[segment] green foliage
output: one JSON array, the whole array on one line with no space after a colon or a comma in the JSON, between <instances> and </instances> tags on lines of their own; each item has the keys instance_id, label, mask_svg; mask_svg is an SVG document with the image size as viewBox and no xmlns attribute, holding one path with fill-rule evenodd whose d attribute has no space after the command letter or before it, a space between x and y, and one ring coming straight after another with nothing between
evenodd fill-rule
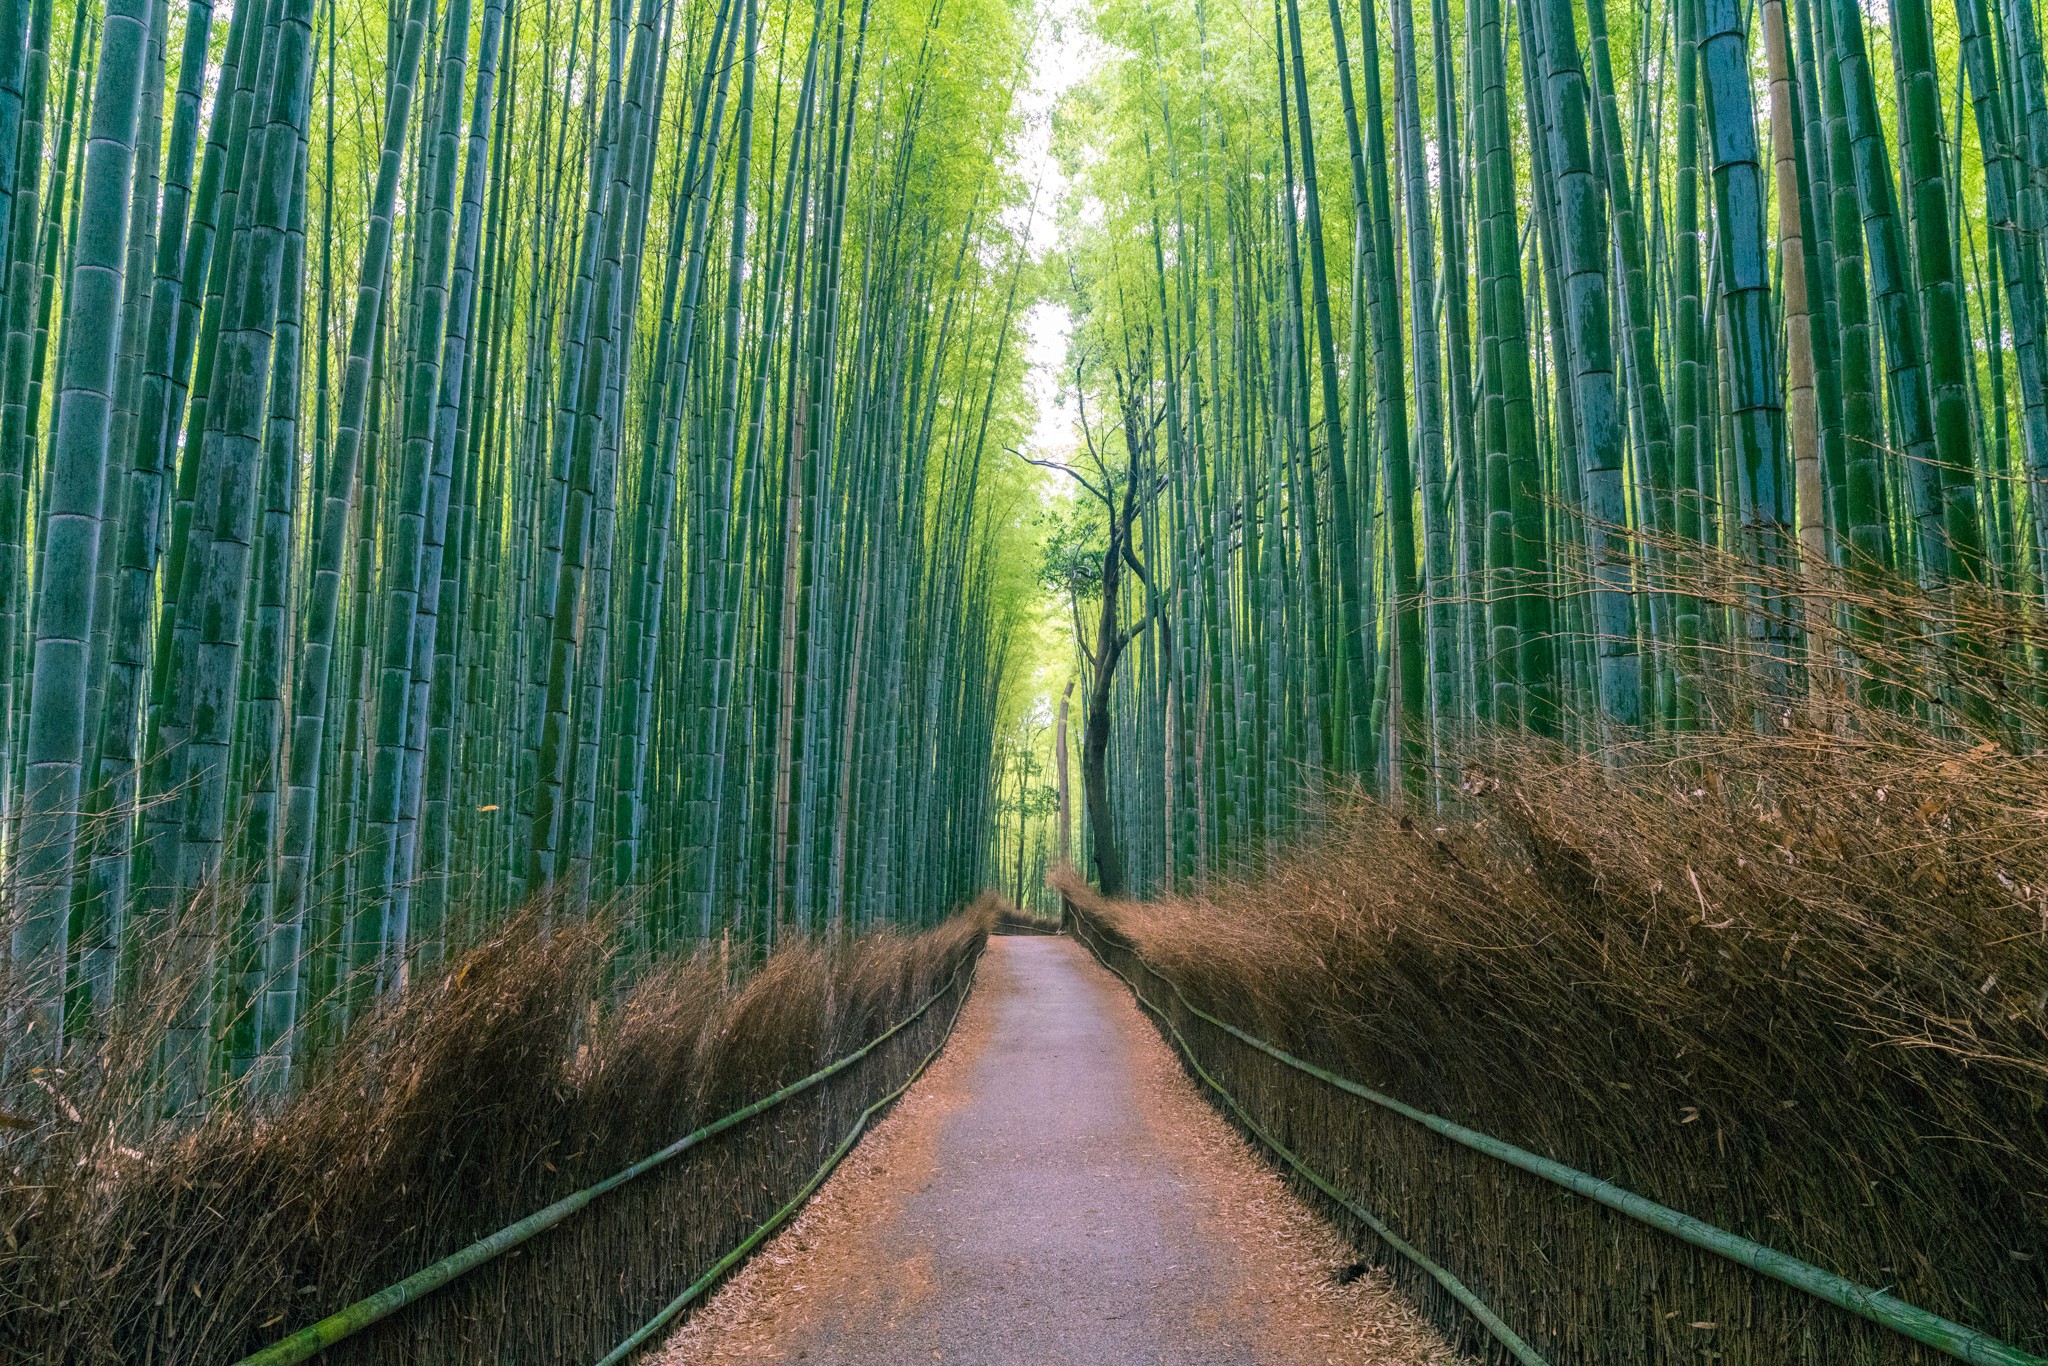
<instances>
[{"instance_id":1,"label":"green foliage","mask_svg":"<svg viewBox=\"0 0 2048 1366\"><path fill-rule=\"evenodd\" d=\"M1046 591L1082 602L1099 597L1107 527L1097 509L1080 500L1052 502L1039 514L1043 532L1038 578Z\"/></svg>"},{"instance_id":2,"label":"green foliage","mask_svg":"<svg viewBox=\"0 0 2048 1366\"><path fill-rule=\"evenodd\" d=\"M2048 105L2036 8L2026 0L1878 12L1839 0L1785 6L1783 113L1773 114L1756 11L1707 0L1611 7L1595 1L1221 9L1179 0L1105 0L1087 12L1097 66L1060 106L1054 144L1069 180L1057 297L1075 316L1067 402L1087 404L1110 451L1131 414L1149 431L1158 488L1130 541L1152 582L1123 584L1116 620L1166 624L1111 684L1106 824L1139 888L1180 888L1218 868L1266 861L1338 783L1423 809L1456 804L1461 764L1519 729L1613 755L1690 730L1764 728L1877 702L1921 725L2036 748L2048 516L2048 425L2041 393L2042 268L2025 214L2048 206ZM1040 577L1053 594L1084 584L1084 538L1056 523ZM1789 345L1785 252L1806 284ZM1076 654L1094 649L1098 623L1073 613Z\"/></svg>"},{"instance_id":3,"label":"green foliage","mask_svg":"<svg viewBox=\"0 0 2048 1366\"><path fill-rule=\"evenodd\" d=\"M119 7L25 0L0 21L0 278L9 282L0 391L0 872L13 898L9 1056L82 1057L174 997L149 1072L163 1114L198 1113L220 1096L275 1099L362 1014L529 900L581 917L616 905L622 972L716 938L747 945L940 916L986 881L999 732L1015 718L1039 620L1035 476L999 456L1029 422L1015 322L1034 280L1024 255L1030 192L1010 167L1031 11L1016 0L634 0L634 4L315 0Z\"/></svg>"}]
</instances>

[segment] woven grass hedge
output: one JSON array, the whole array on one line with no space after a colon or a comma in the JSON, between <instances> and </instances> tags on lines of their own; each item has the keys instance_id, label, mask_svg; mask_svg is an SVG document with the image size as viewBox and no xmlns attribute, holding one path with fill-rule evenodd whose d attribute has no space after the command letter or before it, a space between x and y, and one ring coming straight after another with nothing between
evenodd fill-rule
<instances>
[{"instance_id":1,"label":"woven grass hedge","mask_svg":"<svg viewBox=\"0 0 2048 1366\"><path fill-rule=\"evenodd\" d=\"M865 1108L900 1085L945 1035L995 911L980 905L923 935L878 932L835 946L793 943L743 977L711 955L651 975L605 1010L603 927L519 922L458 959L440 982L407 992L351 1038L325 1076L274 1116L212 1119L196 1130L131 1147L84 1122L16 1158L0 1208L0 1359L25 1363L132 1363L189 1366L234 1361L852 1052L943 991L916 1022L834 1077L712 1139L320 1356L335 1363L595 1361L652 1316L801 1189Z\"/></svg>"},{"instance_id":2,"label":"woven grass hedge","mask_svg":"<svg viewBox=\"0 0 2048 1366\"><path fill-rule=\"evenodd\" d=\"M1428 1112L1485 1132L2037 1354L2048 1354L2048 774L1995 748L1855 745L1834 736L1731 740L1741 764L1642 755L1609 765L1530 748L1467 772L1455 813L1429 823L1352 801L1280 864L1185 897L1103 903L1070 873L1058 883L1105 956L1166 1011L1208 1069L1283 1143L1462 1280L1552 1363L1933 1363L1951 1358L1342 1093L1204 1023L1176 1002L1172 982L1196 1005L1289 1052ZM1354 1228L1369 1258L1388 1264L1469 1348L1506 1359L1433 1281Z\"/></svg>"}]
</instances>

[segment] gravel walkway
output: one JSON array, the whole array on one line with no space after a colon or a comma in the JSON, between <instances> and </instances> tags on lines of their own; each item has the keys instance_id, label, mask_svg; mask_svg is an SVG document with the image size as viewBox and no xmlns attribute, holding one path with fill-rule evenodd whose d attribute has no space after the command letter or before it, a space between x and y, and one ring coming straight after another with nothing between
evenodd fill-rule
<instances>
[{"instance_id":1,"label":"gravel walkway","mask_svg":"<svg viewBox=\"0 0 2048 1366\"><path fill-rule=\"evenodd\" d=\"M1306 1363L1453 1363L1460 1360L1377 1273L1340 1285L1336 1273L1352 1259L1339 1238L1302 1205L1201 1098L1122 986L1070 939L1022 937L993 939L956 1035L940 1059L807 1207L662 1348L661 1363L800 1361L813 1366L889 1366L925 1360L983 1366L1299 1366Z\"/></svg>"}]
</instances>

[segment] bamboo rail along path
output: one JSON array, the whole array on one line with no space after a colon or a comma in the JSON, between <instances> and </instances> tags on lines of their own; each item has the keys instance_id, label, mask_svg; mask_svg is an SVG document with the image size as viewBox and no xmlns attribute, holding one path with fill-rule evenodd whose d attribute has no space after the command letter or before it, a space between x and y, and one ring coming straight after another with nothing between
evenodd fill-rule
<instances>
[{"instance_id":1,"label":"bamboo rail along path","mask_svg":"<svg viewBox=\"0 0 2048 1366\"><path fill-rule=\"evenodd\" d=\"M2042 1366L2046 1359L1521 1148L1404 1104L1294 1056L1189 1003L1184 993L1087 909L1064 897L1064 924L1158 1021L1190 1068L1247 1131L1409 1272L1442 1321L1476 1323L1498 1351L1527 1366L1564 1361L1615 1362L1673 1359L1678 1352L1666 1315L1644 1310L1649 1303L1735 1300L1751 1307L1716 1347L1730 1360L1815 1360L1903 1360L1870 1330L1932 1348L1944 1358L1989 1366ZM1485 1173L1487 1164L1527 1176L1624 1218L1622 1224L1531 1198L1527 1188ZM1599 1245L1558 1256L1563 1240L1576 1231ZM1535 1258L1531 1244L1540 1236L1551 1255ZM1592 1282L1568 1286L1563 1279L1576 1271ZM1723 1324L1688 1321L1688 1328L1720 1329ZM1524 1271L1533 1260L1545 1263L1546 1273ZM1645 1295L1639 1287L1660 1284L1661 1296Z\"/></svg>"},{"instance_id":2,"label":"bamboo rail along path","mask_svg":"<svg viewBox=\"0 0 2048 1366\"><path fill-rule=\"evenodd\" d=\"M695 1279L599 1358L599 1366L621 1362L665 1327L780 1226L815 1192L858 1140L871 1121L915 1082L948 1041L973 984L978 954L955 969L945 985L904 1018L852 1053L688 1134L603 1181L568 1196L243 1359L236 1366L294 1366L359 1338L381 1323L584 1212L606 1196L668 1166L722 1135L739 1129L845 1074L909 1031L944 1002L937 1039L898 1082L861 1109L818 1166L770 1215L712 1260ZM553 1360L566 1343L549 1345L502 1330L496 1361ZM628 1296L610 1294L593 1317L610 1320L633 1312ZM418 1348L421 1360L444 1359L455 1343L429 1339ZM368 1360L401 1359L390 1339L364 1347ZM775 1133L753 1134L753 1142L774 1145ZM685 1177L703 1183L711 1173L686 1170ZM652 1258L658 1268L676 1265L671 1255ZM536 1255L542 1262L562 1251L544 1247ZM479 1349L473 1338L460 1349L466 1354ZM744 1156L737 1163L740 1174L749 1172ZM419 1344L417 1332L406 1335Z\"/></svg>"}]
</instances>

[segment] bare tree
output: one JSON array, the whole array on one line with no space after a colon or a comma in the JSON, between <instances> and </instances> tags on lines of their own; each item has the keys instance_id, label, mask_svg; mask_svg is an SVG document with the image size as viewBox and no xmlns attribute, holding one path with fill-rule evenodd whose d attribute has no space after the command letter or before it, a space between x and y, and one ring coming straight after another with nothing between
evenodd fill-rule
<instances>
[{"instance_id":1,"label":"bare tree","mask_svg":"<svg viewBox=\"0 0 2048 1366\"><path fill-rule=\"evenodd\" d=\"M1076 357L1073 368L1077 411L1090 472L1069 464L1023 456L1029 463L1061 471L1101 502L1107 518L1107 538L1101 562L1099 611L1092 649L1080 625L1078 596L1074 602L1076 637L1087 666L1082 755L1084 793L1097 885L1105 895L1121 895L1126 888L1123 861L1117 845L1107 785L1111 698L1117 667L1130 644L1155 624L1168 631L1162 600L1133 543L1139 516L1164 483L1151 472L1154 437L1165 411L1150 415L1149 358L1142 354L1110 370L1120 412L1125 459L1120 474L1105 451L1087 412L1086 356ZM1121 590L1124 570L1129 569L1146 589L1146 610L1128 625L1122 623Z\"/></svg>"}]
</instances>

